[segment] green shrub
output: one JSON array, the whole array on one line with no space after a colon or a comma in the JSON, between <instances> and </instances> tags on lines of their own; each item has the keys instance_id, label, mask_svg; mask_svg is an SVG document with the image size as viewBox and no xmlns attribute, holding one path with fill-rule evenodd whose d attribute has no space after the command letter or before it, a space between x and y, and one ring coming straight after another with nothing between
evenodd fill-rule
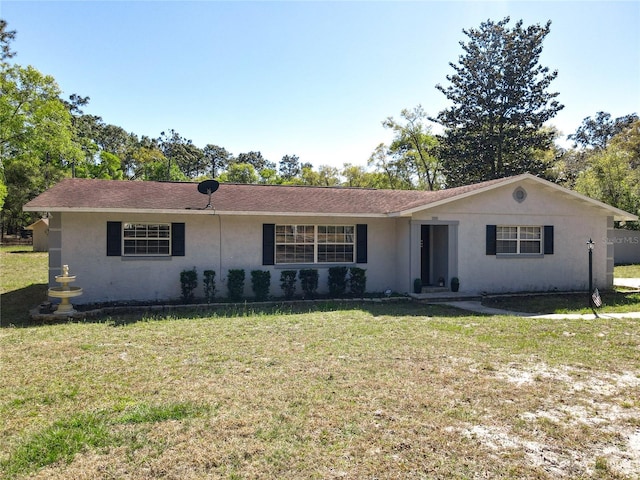
<instances>
[{"instance_id":1,"label":"green shrub","mask_svg":"<svg viewBox=\"0 0 640 480\"><path fill-rule=\"evenodd\" d=\"M296 288L296 279L297 271L293 270L282 270L280 277L280 286L283 292L286 299L290 300L294 297Z\"/></svg>"},{"instance_id":2,"label":"green shrub","mask_svg":"<svg viewBox=\"0 0 640 480\"><path fill-rule=\"evenodd\" d=\"M354 295L361 296L365 293L366 289L366 269L355 267L350 267L350 276L349 280L350 288L350 292Z\"/></svg>"},{"instance_id":3,"label":"green shrub","mask_svg":"<svg viewBox=\"0 0 640 480\"><path fill-rule=\"evenodd\" d=\"M228 274L227 280L228 294L229 298L234 301L239 301L243 298L244 290L245 273L244 269L229 269Z\"/></svg>"},{"instance_id":4,"label":"green shrub","mask_svg":"<svg viewBox=\"0 0 640 480\"><path fill-rule=\"evenodd\" d=\"M269 293L271 276L270 271L252 270L251 275L252 288L255 295L255 299L258 301L263 301L268 299Z\"/></svg>"},{"instance_id":5,"label":"green shrub","mask_svg":"<svg viewBox=\"0 0 640 480\"><path fill-rule=\"evenodd\" d=\"M298 274L299 278L301 282L301 287L305 295L305 298L314 298L318 287L318 271L315 269L301 269Z\"/></svg>"},{"instance_id":6,"label":"green shrub","mask_svg":"<svg viewBox=\"0 0 640 480\"><path fill-rule=\"evenodd\" d=\"M193 301L194 295L194 291L198 284L197 281L197 275L196 268L194 267L190 270L183 270L180 275L181 288L182 300L185 303L189 303Z\"/></svg>"},{"instance_id":7,"label":"green shrub","mask_svg":"<svg viewBox=\"0 0 640 480\"><path fill-rule=\"evenodd\" d=\"M213 302L215 295L215 278L216 272L212 270L203 270L203 278L205 298L208 303Z\"/></svg>"},{"instance_id":8,"label":"green shrub","mask_svg":"<svg viewBox=\"0 0 640 480\"><path fill-rule=\"evenodd\" d=\"M348 268L343 266L337 266L333 267L330 267L328 273L328 282L329 292L331 297L335 298L344 296L347 286L347 278Z\"/></svg>"}]
</instances>

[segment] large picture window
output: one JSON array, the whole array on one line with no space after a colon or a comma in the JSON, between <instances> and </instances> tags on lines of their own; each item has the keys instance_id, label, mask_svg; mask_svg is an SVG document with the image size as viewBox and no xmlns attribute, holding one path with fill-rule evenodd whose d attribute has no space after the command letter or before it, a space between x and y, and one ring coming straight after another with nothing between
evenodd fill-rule
<instances>
[{"instance_id":1,"label":"large picture window","mask_svg":"<svg viewBox=\"0 0 640 480\"><path fill-rule=\"evenodd\" d=\"M142 223L123 223L123 253L125 256L132 255L138 256L149 255L171 255L171 224L157 223L150 224Z\"/></svg>"},{"instance_id":2,"label":"large picture window","mask_svg":"<svg viewBox=\"0 0 640 480\"><path fill-rule=\"evenodd\" d=\"M496 231L496 254L542 254L542 228L538 226L497 226Z\"/></svg>"},{"instance_id":3,"label":"large picture window","mask_svg":"<svg viewBox=\"0 0 640 480\"><path fill-rule=\"evenodd\" d=\"M275 264L302 263L354 263L355 241L355 226L351 225L275 225Z\"/></svg>"}]
</instances>

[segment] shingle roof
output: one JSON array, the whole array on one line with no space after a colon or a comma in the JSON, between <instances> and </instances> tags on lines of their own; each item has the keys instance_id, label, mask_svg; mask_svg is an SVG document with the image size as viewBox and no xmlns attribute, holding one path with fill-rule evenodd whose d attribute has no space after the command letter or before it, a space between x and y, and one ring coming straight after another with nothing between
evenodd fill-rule
<instances>
[{"instance_id":1,"label":"shingle roof","mask_svg":"<svg viewBox=\"0 0 640 480\"><path fill-rule=\"evenodd\" d=\"M575 199L609 211L616 220L637 220L636 216L564 188L529 174L523 174L466 186L436 191L420 191L325 187L238 184L222 184L212 196L211 203L216 213L225 214L351 216L381 216L408 215L419 210L524 180L540 183L546 188L559 191ZM194 213L212 211L204 208L208 202L207 196L198 192L196 183L97 180L93 179L64 179L22 207L25 211L146 212L166 213L187 212Z\"/></svg>"},{"instance_id":2,"label":"shingle roof","mask_svg":"<svg viewBox=\"0 0 640 480\"><path fill-rule=\"evenodd\" d=\"M238 184L221 184L218 190L212 195L211 202L217 212L266 214L271 213L298 214L359 215L388 215L416 208L478 190L506 180L498 179L473 185L437 191L392 190L353 188ZM198 192L196 183L171 182L123 181L69 178L63 180L26 204L24 209L28 211L170 211L201 210L207 205L208 197Z\"/></svg>"}]
</instances>

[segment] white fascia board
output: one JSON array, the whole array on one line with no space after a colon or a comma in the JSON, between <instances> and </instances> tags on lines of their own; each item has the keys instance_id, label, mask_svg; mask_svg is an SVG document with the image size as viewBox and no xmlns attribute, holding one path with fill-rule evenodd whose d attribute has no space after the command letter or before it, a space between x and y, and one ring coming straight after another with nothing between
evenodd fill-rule
<instances>
[{"instance_id":1,"label":"white fascia board","mask_svg":"<svg viewBox=\"0 0 640 480\"><path fill-rule=\"evenodd\" d=\"M233 216L284 216L307 217L315 217L384 218L388 216L384 214L339 213L303 212L281 212L275 211L271 212L259 211L232 211L216 210L215 208L195 209L133 209L111 208L68 207L59 207L37 208L32 207L23 209L24 211L43 212L70 213L108 213L131 214L153 214L190 215L210 215Z\"/></svg>"},{"instance_id":2,"label":"white fascia board","mask_svg":"<svg viewBox=\"0 0 640 480\"><path fill-rule=\"evenodd\" d=\"M215 213L215 214L229 216L283 216L306 217L347 217L351 218L355 217L378 218L384 218L388 216L384 214L366 213L366 214L354 212L336 213L306 212L283 212L275 211L271 212L259 211L220 211L215 209L207 211Z\"/></svg>"},{"instance_id":3,"label":"white fascia board","mask_svg":"<svg viewBox=\"0 0 640 480\"><path fill-rule=\"evenodd\" d=\"M556 184L528 173L525 173L485 187L421 206L398 212L393 216L410 216L417 212L428 210L432 208L469 197L501 187L507 186L525 180L530 180L538 183L547 188L557 191L574 199L605 210L614 216L615 221L635 221L639 218L635 215L612 206Z\"/></svg>"},{"instance_id":4,"label":"white fascia board","mask_svg":"<svg viewBox=\"0 0 640 480\"><path fill-rule=\"evenodd\" d=\"M528 176L536 178L529 174L524 174L519 176L506 179L502 182L499 182L485 187L457 195L441 200L424 204L424 205L401 211L396 212L395 216L412 216L414 213L431 209L451 202L456 201L488 191L492 190L496 188L517 182Z\"/></svg>"}]
</instances>

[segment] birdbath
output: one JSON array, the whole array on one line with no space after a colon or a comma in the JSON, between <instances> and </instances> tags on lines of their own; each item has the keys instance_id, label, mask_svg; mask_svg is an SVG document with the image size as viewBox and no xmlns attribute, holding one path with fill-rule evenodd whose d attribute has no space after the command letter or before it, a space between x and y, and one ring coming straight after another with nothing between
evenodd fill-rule
<instances>
[{"instance_id":1,"label":"birdbath","mask_svg":"<svg viewBox=\"0 0 640 480\"><path fill-rule=\"evenodd\" d=\"M54 280L62 285L58 287L52 287L48 289L48 297L60 298L61 302L54 313L58 315L71 315L76 312L73 307L69 299L73 297L80 296L83 292L82 288L68 285L76 279L76 275L69 275L69 269L68 265L63 265L62 271L62 275L56 275Z\"/></svg>"}]
</instances>

